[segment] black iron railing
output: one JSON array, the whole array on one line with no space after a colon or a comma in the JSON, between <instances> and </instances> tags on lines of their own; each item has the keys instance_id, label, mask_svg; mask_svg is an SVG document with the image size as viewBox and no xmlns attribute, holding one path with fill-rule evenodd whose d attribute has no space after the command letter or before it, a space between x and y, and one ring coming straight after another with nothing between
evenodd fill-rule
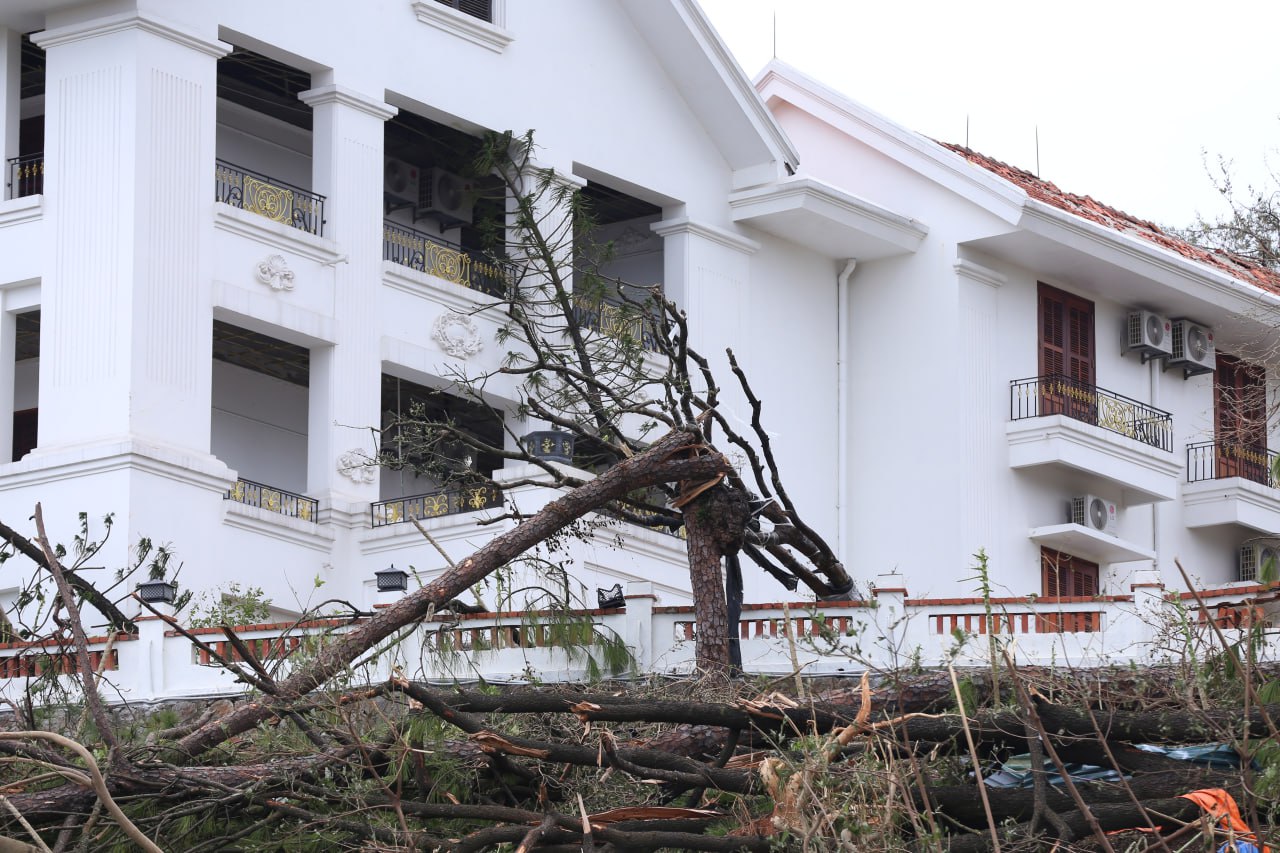
<instances>
[{"instance_id":1,"label":"black iron railing","mask_svg":"<svg viewBox=\"0 0 1280 853\"><path fill-rule=\"evenodd\" d=\"M1222 440L1187 444L1187 460L1188 482L1238 477L1272 487L1276 485L1273 473L1277 452L1269 451L1265 446L1251 445Z\"/></svg>"},{"instance_id":2,"label":"black iron railing","mask_svg":"<svg viewBox=\"0 0 1280 853\"><path fill-rule=\"evenodd\" d=\"M43 152L7 159L7 186L10 199L43 194L44 162Z\"/></svg>"},{"instance_id":3,"label":"black iron railing","mask_svg":"<svg viewBox=\"0 0 1280 853\"><path fill-rule=\"evenodd\" d=\"M502 506L502 491L494 485L478 485L451 488L430 493L377 502L371 505L371 526L377 527L420 519L432 518Z\"/></svg>"},{"instance_id":4,"label":"black iron railing","mask_svg":"<svg viewBox=\"0 0 1280 853\"><path fill-rule=\"evenodd\" d=\"M240 478L231 490L225 494L226 499L304 521L317 522L318 500Z\"/></svg>"},{"instance_id":5,"label":"black iron railing","mask_svg":"<svg viewBox=\"0 0 1280 853\"><path fill-rule=\"evenodd\" d=\"M580 326L614 338L629 337L638 342L643 350L654 352L659 351L653 318L645 314L638 306L604 300L576 300L574 305L575 319Z\"/></svg>"},{"instance_id":6,"label":"black iron railing","mask_svg":"<svg viewBox=\"0 0 1280 853\"><path fill-rule=\"evenodd\" d=\"M385 222L383 239L384 259L493 296L504 297L514 277L511 265L494 262L481 253L466 249L436 236L395 223Z\"/></svg>"},{"instance_id":7,"label":"black iron railing","mask_svg":"<svg viewBox=\"0 0 1280 853\"><path fill-rule=\"evenodd\" d=\"M1062 415L1097 426L1153 447L1172 452L1172 414L1122 395L1060 375L1050 375L1011 381L1011 421L1053 415Z\"/></svg>"},{"instance_id":8,"label":"black iron railing","mask_svg":"<svg viewBox=\"0 0 1280 853\"><path fill-rule=\"evenodd\" d=\"M323 235L325 197L301 188L218 159L215 170L215 200L225 203L318 236Z\"/></svg>"}]
</instances>

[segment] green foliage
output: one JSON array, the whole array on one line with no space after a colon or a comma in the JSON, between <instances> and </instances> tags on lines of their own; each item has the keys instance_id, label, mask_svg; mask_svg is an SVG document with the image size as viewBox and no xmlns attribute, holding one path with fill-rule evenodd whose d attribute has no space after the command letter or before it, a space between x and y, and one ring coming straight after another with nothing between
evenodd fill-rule
<instances>
[{"instance_id":1,"label":"green foliage","mask_svg":"<svg viewBox=\"0 0 1280 853\"><path fill-rule=\"evenodd\" d=\"M228 582L211 591L205 591L194 597L187 621L188 626L194 628L259 624L270 620L270 602L260 587L243 587L237 582Z\"/></svg>"}]
</instances>

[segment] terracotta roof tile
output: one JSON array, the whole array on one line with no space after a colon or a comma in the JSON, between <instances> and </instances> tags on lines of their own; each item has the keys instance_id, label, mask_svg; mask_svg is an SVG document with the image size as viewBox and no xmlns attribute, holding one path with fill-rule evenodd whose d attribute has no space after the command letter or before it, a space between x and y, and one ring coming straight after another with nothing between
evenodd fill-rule
<instances>
[{"instance_id":1,"label":"terracotta roof tile","mask_svg":"<svg viewBox=\"0 0 1280 853\"><path fill-rule=\"evenodd\" d=\"M1239 280L1276 294L1280 294L1280 273L1241 257L1221 250L1199 247L1163 230L1152 222L1140 219L1089 197L1067 192L1025 170L1002 162L957 144L939 142L946 148L1024 190L1031 197L1072 214L1122 233L1140 238L1190 259L1223 272Z\"/></svg>"}]
</instances>

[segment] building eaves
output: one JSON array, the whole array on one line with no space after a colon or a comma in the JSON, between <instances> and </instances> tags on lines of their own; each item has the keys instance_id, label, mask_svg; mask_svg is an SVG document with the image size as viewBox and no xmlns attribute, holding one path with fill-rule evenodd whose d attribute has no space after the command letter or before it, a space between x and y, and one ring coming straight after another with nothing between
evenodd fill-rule
<instances>
[{"instance_id":1,"label":"building eaves","mask_svg":"<svg viewBox=\"0 0 1280 853\"><path fill-rule=\"evenodd\" d=\"M1280 273L1236 255L1220 250L1197 246L1161 228L1157 225L1100 202L1088 196L1068 192L1026 170L1013 166L957 144L938 143L975 165L1021 189L1032 199L1115 232L1139 239L1242 282L1280 296Z\"/></svg>"}]
</instances>

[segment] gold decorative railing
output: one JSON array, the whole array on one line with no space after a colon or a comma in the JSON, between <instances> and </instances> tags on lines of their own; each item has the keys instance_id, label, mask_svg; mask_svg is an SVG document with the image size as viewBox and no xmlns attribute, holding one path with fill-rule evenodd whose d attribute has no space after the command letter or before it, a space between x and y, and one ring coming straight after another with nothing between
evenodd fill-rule
<instances>
[{"instance_id":1,"label":"gold decorative railing","mask_svg":"<svg viewBox=\"0 0 1280 853\"><path fill-rule=\"evenodd\" d=\"M576 319L580 326L613 338L629 338L639 343L642 349L653 352L658 351L653 319L645 314L639 306L620 304L598 299L577 299L574 304Z\"/></svg>"},{"instance_id":2,"label":"gold decorative railing","mask_svg":"<svg viewBox=\"0 0 1280 853\"><path fill-rule=\"evenodd\" d=\"M239 479L231 490L227 492L225 499L305 521L317 522L318 501L313 499L252 481Z\"/></svg>"},{"instance_id":3,"label":"gold decorative railing","mask_svg":"<svg viewBox=\"0 0 1280 853\"><path fill-rule=\"evenodd\" d=\"M445 489L430 493L377 502L371 505L371 526L377 527L420 519L432 518L502 506L502 491L494 485L476 485Z\"/></svg>"},{"instance_id":4,"label":"gold decorative railing","mask_svg":"<svg viewBox=\"0 0 1280 853\"><path fill-rule=\"evenodd\" d=\"M215 200L234 206L271 220L320 236L323 230L324 197L309 191L218 159L215 170Z\"/></svg>"},{"instance_id":5,"label":"gold decorative railing","mask_svg":"<svg viewBox=\"0 0 1280 853\"><path fill-rule=\"evenodd\" d=\"M1011 381L1011 421L1051 415L1065 415L1076 420L1092 424L1150 446L1172 452L1172 415L1128 397L1061 375L1049 375Z\"/></svg>"},{"instance_id":6,"label":"gold decorative railing","mask_svg":"<svg viewBox=\"0 0 1280 853\"><path fill-rule=\"evenodd\" d=\"M9 189L9 198L13 199L42 194L43 190L44 166L43 152L37 153L7 160L8 170L8 176L7 185Z\"/></svg>"},{"instance_id":7,"label":"gold decorative railing","mask_svg":"<svg viewBox=\"0 0 1280 853\"><path fill-rule=\"evenodd\" d=\"M421 231L389 222L384 222L383 246L385 259L461 286L499 297L505 296L514 277L510 266L494 263L485 256Z\"/></svg>"},{"instance_id":8,"label":"gold decorative railing","mask_svg":"<svg viewBox=\"0 0 1280 853\"><path fill-rule=\"evenodd\" d=\"M1251 445L1229 440L1220 439L1213 441L1188 444L1187 453L1188 482L1238 477L1272 487L1276 486L1274 471L1277 454L1260 445Z\"/></svg>"}]
</instances>

